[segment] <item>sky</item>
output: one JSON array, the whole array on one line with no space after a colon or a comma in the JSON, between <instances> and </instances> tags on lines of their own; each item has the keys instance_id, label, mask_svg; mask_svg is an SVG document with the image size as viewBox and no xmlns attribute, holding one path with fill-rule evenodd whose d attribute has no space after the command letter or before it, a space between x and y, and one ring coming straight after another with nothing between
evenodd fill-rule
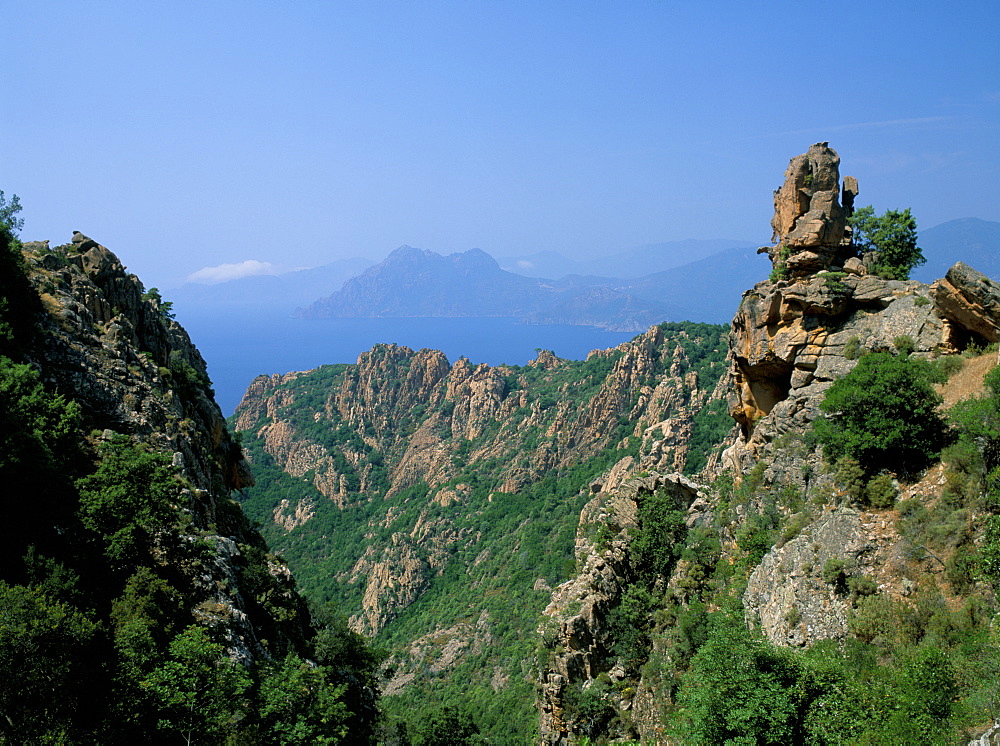
<instances>
[{"instance_id":1,"label":"sky","mask_svg":"<svg viewBox=\"0 0 1000 746\"><path fill-rule=\"evenodd\" d=\"M1000 6L996 0L814 3L645 0L268 1L108 2L36 0L6 4L1 59L7 84L0 114L0 189L22 199L23 239L65 243L77 229L113 250L148 286L175 287L189 278L200 281L320 265L352 255L379 260L403 243L448 254L476 247L500 257L550 250L585 259L649 243L696 238L769 242L772 191L780 185L788 159L825 140L841 154L841 172L860 179L859 202L883 210L911 207L921 228L968 216L1000 221Z\"/></svg>"}]
</instances>

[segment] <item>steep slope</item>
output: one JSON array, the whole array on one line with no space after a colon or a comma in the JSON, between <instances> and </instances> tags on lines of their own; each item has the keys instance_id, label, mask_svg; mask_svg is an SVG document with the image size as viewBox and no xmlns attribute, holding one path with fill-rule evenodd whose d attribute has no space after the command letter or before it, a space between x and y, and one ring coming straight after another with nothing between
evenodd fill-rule
<instances>
[{"instance_id":1,"label":"steep slope","mask_svg":"<svg viewBox=\"0 0 1000 746\"><path fill-rule=\"evenodd\" d=\"M359 640L334 619L320 631L285 565L274 555L228 495L254 483L248 467L213 398L203 359L163 304L103 246L77 232L70 244L52 248L45 241L22 245L1 225L3 277L0 313L0 476L5 486L4 573L0 591L5 630L0 650L3 739L12 743L54 739L63 742L171 742L179 737L216 740L254 736L267 741L296 726L316 737L353 731L361 741L373 735L375 720L374 661ZM287 707L266 694L287 677L299 677L305 698L294 694Z\"/></svg>"},{"instance_id":2,"label":"steep slope","mask_svg":"<svg viewBox=\"0 0 1000 746\"><path fill-rule=\"evenodd\" d=\"M463 358L451 365L440 352L382 345L361 356L357 364L255 379L233 418L234 427L241 431L258 483L247 490L243 506L285 556L310 594L335 600L351 617L351 626L391 645L393 676L386 689L387 710L412 725L437 705L457 706L471 713L495 742L522 742L533 737L533 631L549 589L572 572L575 521L595 479L614 465L607 479L614 483L625 470L642 468L679 469L685 465L688 441L723 416L715 386L722 369L721 327L699 324L664 324L612 350L593 352L586 362L561 360L544 350L527 366L473 366Z\"/></svg>"},{"instance_id":3,"label":"steep slope","mask_svg":"<svg viewBox=\"0 0 1000 746\"><path fill-rule=\"evenodd\" d=\"M779 272L745 293L728 335L727 399L739 432L693 482L660 472L600 487L581 513L577 535L577 575L554 590L539 634L548 654L540 674L541 734L547 744L622 737L654 742L719 743L732 739L762 743L842 742L947 743L982 732L994 717L995 665L1000 650L990 626L996 615L998 531L996 481L1000 379L986 375L987 398L953 407L950 448L916 468L905 466L888 447L866 468L852 458L832 459L833 443L816 423L841 421L847 413L826 406L828 392L858 371L912 371L924 384L888 391L862 415L873 432L890 424L919 440L915 411L923 402L904 399L932 379L943 381L963 365L962 350L974 358L978 379L939 384L953 401L950 389L975 390L997 357L975 358L978 344L998 339L997 284L959 263L934 285L884 280L869 274L843 229L858 184L848 177L840 204L839 157L822 142L792 161L775 199L775 245L767 250Z\"/></svg>"}]
</instances>

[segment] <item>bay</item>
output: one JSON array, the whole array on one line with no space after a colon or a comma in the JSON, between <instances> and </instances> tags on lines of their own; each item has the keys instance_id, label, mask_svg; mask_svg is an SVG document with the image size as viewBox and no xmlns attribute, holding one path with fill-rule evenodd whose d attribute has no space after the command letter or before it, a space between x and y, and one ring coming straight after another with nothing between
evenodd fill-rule
<instances>
[{"instance_id":1,"label":"bay","mask_svg":"<svg viewBox=\"0 0 1000 746\"><path fill-rule=\"evenodd\" d=\"M226 416L232 414L248 385L255 376L313 369L323 364L354 363L360 354L378 343L395 343L416 350L423 348L442 350L453 364L462 355L474 363L523 365L537 356L537 349L549 349L560 358L584 359L591 350L609 348L634 337L635 333L613 332L594 327L562 325L529 325L512 318L487 317L439 318L364 318L300 319L266 313L236 314L186 312L176 319L183 325L206 360L218 403Z\"/></svg>"}]
</instances>

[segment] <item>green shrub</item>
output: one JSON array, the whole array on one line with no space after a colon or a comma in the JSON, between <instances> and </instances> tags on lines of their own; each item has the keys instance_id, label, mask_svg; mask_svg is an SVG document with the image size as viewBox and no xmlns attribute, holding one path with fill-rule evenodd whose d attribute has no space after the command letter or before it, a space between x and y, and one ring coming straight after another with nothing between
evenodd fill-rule
<instances>
[{"instance_id":1,"label":"green shrub","mask_svg":"<svg viewBox=\"0 0 1000 746\"><path fill-rule=\"evenodd\" d=\"M855 335L848 339L844 347L843 354L846 359L853 360L857 359L859 357L861 346L861 342L860 337Z\"/></svg>"},{"instance_id":2,"label":"green shrub","mask_svg":"<svg viewBox=\"0 0 1000 746\"><path fill-rule=\"evenodd\" d=\"M806 687L798 686L803 674L801 660L792 652L777 648L737 623L716 629L692 659L690 669L683 677L679 703L686 718L687 729L682 742L702 744L779 744L800 742L799 723Z\"/></svg>"},{"instance_id":3,"label":"green shrub","mask_svg":"<svg viewBox=\"0 0 1000 746\"><path fill-rule=\"evenodd\" d=\"M843 559L830 557L824 564L821 577L825 583L835 586L839 590L844 586L846 578L846 563Z\"/></svg>"},{"instance_id":4,"label":"green shrub","mask_svg":"<svg viewBox=\"0 0 1000 746\"><path fill-rule=\"evenodd\" d=\"M784 245L778 246L778 257L772 268L769 278L770 282L775 282L786 279L790 276L790 272L787 267L787 261L791 254L791 248Z\"/></svg>"},{"instance_id":5,"label":"green shrub","mask_svg":"<svg viewBox=\"0 0 1000 746\"><path fill-rule=\"evenodd\" d=\"M871 596L877 593L878 587L876 581L866 576L851 576L847 578L847 587L851 594L856 598L866 596Z\"/></svg>"},{"instance_id":6,"label":"green shrub","mask_svg":"<svg viewBox=\"0 0 1000 746\"><path fill-rule=\"evenodd\" d=\"M165 524L169 525L176 514L171 502L179 490L168 457L163 454L150 452L132 443L127 436L118 435L100 448L101 460L95 473L76 481L80 494L80 516L84 525L98 534L106 541L106 556L116 561L134 561L151 539L152 532Z\"/></svg>"},{"instance_id":7,"label":"green shrub","mask_svg":"<svg viewBox=\"0 0 1000 746\"><path fill-rule=\"evenodd\" d=\"M864 472L857 460L849 456L843 456L837 460L834 469L834 479L848 497L854 502L859 502L864 491Z\"/></svg>"},{"instance_id":8,"label":"green shrub","mask_svg":"<svg viewBox=\"0 0 1000 746\"><path fill-rule=\"evenodd\" d=\"M946 380L962 369L964 365L964 358L960 355L945 355L937 359L934 364L940 374Z\"/></svg>"},{"instance_id":9,"label":"green shrub","mask_svg":"<svg viewBox=\"0 0 1000 746\"><path fill-rule=\"evenodd\" d=\"M914 300L914 306L921 307L929 305L931 301L925 296L921 296L917 295Z\"/></svg>"},{"instance_id":10,"label":"green shrub","mask_svg":"<svg viewBox=\"0 0 1000 746\"><path fill-rule=\"evenodd\" d=\"M953 592L964 595L968 594L972 589L979 560L977 554L959 546L946 563L945 570L945 576L952 588Z\"/></svg>"},{"instance_id":11,"label":"green shrub","mask_svg":"<svg viewBox=\"0 0 1000 746\"><path fill-rule=\"evenodd\" d=\"M994 515L987 518L984 540L980 548L979 569L983 578L991 583L996 587L1000 587L1000 515Z\"/></svg>"},{"instance_id":12,"label":"green shrub","mask_svg":"<svg viewBox=\"0 0 1000 746\"><path fill-rule=\"evenodd\" d=\"M905 355L910 355L916 350L916 344L912 337L908 335L898 335L893 340L893 345L900 354Z\"/></svg>"},{"instance_id":13,"label":"green shrub","mask_svg":"<svg viewBox=\"0 0 1000 746\"><path fill-rule=\"evenodd\" d=\"M833 461L846 455L855 458L868 474L881 468L907 473L915 472L927 465L945 443L945 428L937 409L941 399L932 388L933 372L926 361L906 356L897 357L887 353L873 353L862 357L855 368L829 388L820 407L827 416L814 422L814 429L828 459Z\"/></svg>"},{"instance_id":14,"label":"green shrub","mask_svg":"<svg viewBox=\"0 0 1000 746\"><path fill-rule=\"evenodd\" d=\"M894 504L897 495L897 491L890 474L884 472L871 479L865 488L864 492L866 504L870 507L879 510L891 508Z\"/></svg>"}]
</instances>

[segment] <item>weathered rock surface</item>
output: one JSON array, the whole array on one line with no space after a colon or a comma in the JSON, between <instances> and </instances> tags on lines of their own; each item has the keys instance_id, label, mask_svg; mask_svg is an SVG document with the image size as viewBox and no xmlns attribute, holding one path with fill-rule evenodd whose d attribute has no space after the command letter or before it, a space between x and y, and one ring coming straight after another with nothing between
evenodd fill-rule
<instances>
[{"instance_id":1,"label":"weathered rock surface","mask_svg":"<svg viewBox=\"0 0 1000 746\"><path fill-rule=\"evenodd\" d=\"M865 258L857 256L846 224L858 192L856 179L844 178L841 205L837 154L822 142L790 162L783 187L775 194L774 232L777 245L766 249L784 279L762 282L745 293L729 332L729 372L722 382L739 434L701 475L707 479L730 470L738 483L753 474L756 486L743 493L705 490L688 504L688 527L709 527L721 543L721 563L739 564L747 559L739 537L751 518L773 510L784 532L751 572L742 599L747 625L758 628L774 644L797 647L848 636L850 616L860 594L877 592L898 599L915 592L911 578L939 573L944 562L901 536L894 511L864 512L850 506L843 489L823 467L820 451L804 438L832 382L849 373L865 351L891 351L912 341L914 355L929 357L959 351L972 342L997 341L1000 328L1000 286L960 262L932 286L910 281L889 281L868 273ZM660 742L659 725L677 681L656 680L658 667L671 670L669 635L651 636L650 662L665 650L657 663L627 681L614 653L608 617L636 575L629 561L629 531L637 515L629 478L639 464L624 461L609 472L594 499L584 508L577 540L578 576L556 588L539 632L551 653L542 674L540 702L543 743L570 744L581 733L565 704L604 677L620 685L602 688L600 698L619 715L602 737ZM688 605L701 588L683 558L662 585L675 605ZM945 481L942 467L934 467L919 484L906 486L898 500L926 504L939 500Z\"/></svg>"},{"instance_id":2,"label":"weathered rock surface","mask_svg":"<svg viewBox=\"0 0 1000 746\"><path fill-rule=\"evenodd\" d=\"M766 250L775 264L786 266L793 277L809 275L835 265L840 267L853 252L847 232L847 219L850 215L857 192L857 181L852 177L845 177L843 206L840 201L839 155L824 142L812 145L806 153L792 158L786 171L784 183L774 194L773 240L778 243Z\"/></svg>"},{"instance_id":3,"label":"weathered rock surface","mask_svg":"<svg viewBox=\"0 0 1000 746\"><path fill-rule=\"evenodd\" d=\"M932 284L931 291L938 313L948 321L950 337L959 345L971 333L981 341L994 342L1000 341L1000 285L962 262L958 262L949 269L945 278L938 280Z\"/></svg>"},{"instance_id":4,"label":"weathered rock surface","mask_svg":"<svg viewBox=\"0 0 1000 746\"><path fill-rule=\"evenodd\" d=\"M689 365L682 338L667 340L662 329L655 327L613 350L592 352L590 360L610 359L600 379L564 382L553 405L539 399L534 389L564 375L568 363L543 350L528 366L543 373L540 382L529 383L525 374L504 366L474 365L464 358L450 365L442 353L382 344L362 354L322 396L322 404L303 419L293 422L309 373L259 377L252 382L235 414L235 429L249 431L275 463L292 477L309 476L312 487L343 509L360 500L388 499L415 485L426 484L430 490L414 529L398 536L384 554L366 554L344 578L349 583L365 583L363 609L352 617L353 628L373 635L419 596L450 556L447 548L469 539L443 521L429 517L439 506L464 501L464 487L450 485L467 464L495 463L496 495L515 494L547 474L572 468L622 439L622 422L629 422L626 433L642 443L637 457L611 475L616 481L641 468L671 470L683 467L694 414L708 401L725 395L715 382L705 391ZM315 505L307 497L290 494L274 511L273 520L289 530L303 526L315 513ZM303 431L315 425L344 434L332 448ZM369 458L371 450L381 454L385 470L375 468ZM591 387L586 395L575 399L572 388ZM532 434L529 447L523 445L526 434ZM413 415L429 411L422 420Z\"/></svg>"},{"instance_id":5,"label":"weathered rock surface","mask_svg":"<svg viewBox=\"0 0 1000 746\"><path fill-rule=\"evenodd\" d=\"M913 339L917 354L930 354L946 345L946 327L926 299L930 289L921 283L883 280L873 276L849 276L832 280L822 275L795 281L764 282L747 292L735 317L730 336L731 368L729 382L730 412L741 428L741 437L724 462L739 471L742 463L757 459L760 446L791 429L801 430L819 414L818 405L830 384L854 368L857 356L866 351L893 350L895 338L906 335Z\"/></svg>"}]
</instances>

